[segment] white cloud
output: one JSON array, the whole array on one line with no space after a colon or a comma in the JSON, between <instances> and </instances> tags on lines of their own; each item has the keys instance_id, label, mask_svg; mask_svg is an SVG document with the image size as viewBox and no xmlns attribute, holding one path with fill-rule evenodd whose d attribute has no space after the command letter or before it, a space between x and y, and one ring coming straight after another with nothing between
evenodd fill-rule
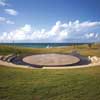
<instances>
[{"instance_id":1,"label":"white cloud","mask_svg":"<svg viewBox=\"0 0 100 100\"><path fill-rule=\"evenodd\" d=\"M8 40L12 40L10 41L15 40L23 40L27 39L28 32L29 34L31 31L31 25L25 24L24 26L20 28L15 30L8 33L7 32L6 39ZM4 36L1 36L5 38L5 36L6 32L3 33Z\"/></svg>"},{"instance_id":2,"label":"white cloud","mask_svg":"<svg viewBox=\"0 0 100 100\"><path fill-rule=\"evenodd\" d=\"M89 38L87 39L92 38L98 38L99 36L99 34L97 33L89 33L84 35L87 37L85 38Z\"/></svg>"},{"instance_id":3,"label":"white cloud","mask_svg":"<svg viewBox=\"0 0 100 100\"><path fill-rule=\"evenodd\" d=\"M79 22L79 20L77 20L73 22L71 21L70 21L67 23L61 23L61 21L57 21L56 23L52 28L50 32L54 37L55 39L62 40L62 41L66 39L67 40L69 38L85 38L85 34L89 33L92 29L93 31L93 27L94 28L100 27L100 22L89 22L87 21L83 22Z\"/></svg>"},{"instance_id":4,"label":"white cloud","mask_svg":"<svg viewBox=\"0 0 100 100\"><path fill-rule=\"evenodd\" d=\"M10 18L0 17L0 24L15 24L15 22L11 20L8 19ZM17 15L19 13L13 9L4 9L4 11L8 14L13 15ZM6 1L8 0L0 0L0 6L9 6L9 5Z\"/></svg>"},{"instance_id":5,"label":"white cloud","mask_svg":"<svg viewBox=\"0 0 100 100\"><path fill-rule=\"evenodd\" d=\"M50 30L43 29L39 30L37 30L33 29L31 25L27 24L26 24L22 27L17 29L10 32L4 32L2 36L1 35L1 39L5 39L5 36L7 40L10 41L14 40L16 41L21 40L25 40L29 41L28 40L36 42L62 42L72 38L75 39L81 39L79 40L84 39L84 40L87 39L96 39L94 40L98 39L99 41L100 37L99 33L98 33L92 30L95 28L99 28L100 30L100 22L87 22L89 21L84 22L80 22L77 20L73 22L71 21L70 21L67 23L61 23L61 21L57 21L55 25L52 26Z\"/></svg>"},{"instance_id":6,"label":"white cloud","mask_svg":"<svg viewBox=\"0 0 100 100\"><path fill-rule=\"evenodd\" d=\"M7 20L6 23L9 24L15 24L13 21L9 20Z\"/></svg>"},{"instance_id":7,"label":"white cloud","mask_svg":"<svg viewBox=\"0 0 100 100\"><path fill-rule=\"evenodd\" d=\"M7 6L8 5L5 0L0 0L0 6Z\"/></svg>"},{"instance_id":8,"label":"white cloud","mask_svg":"<svg viewBox=\"0 0 100 100\"><path fill-rule=\"evenodd\" d=\"M32 30L31 25L28 24L24 24L26 25L19 30L21 30L25 32L30 32Z\"/></svg>"},{"instance_id":9,"label":"white cloud","mask_svg":"<svg viewBox=\"0 0 100 100\"><path fill-rule=\"evenodd\" d=\"M15 16L19 13L15 10L13 9L6 9L4 10L7 14Z\"/></svg>"},{"instance_id":10,"label":"white cloud","mask_svg":"<svg viewBox=\"0 0 100 100\"><path fill-rule=\"evenodd\" d=\"M0 22L4 22L6 20L5 17L0 17Z\"/></svg>"},{"instance_id":11,"label":"white cloud","mask_svg":"<svg viewBox=\"0 0 100 100\"><path fill-rule=\"evenodd\" d=\"M53 26L51 30L52 33L55 33L59 31L61 27L61 23L62 22L58 21L57 20L56 25Z\"/></svg>"},{"instance_id":12,"label":"white cloud","mask_svg":"<svg viewBox=\"0 0 100 100\"><path fill-rule=\"evenodd\" d=\"M14 22L4 17L0 17L0 24L16 24Z\"/></svg>"},{"instance_id":13,"label":"white cloud","mask_svg":"<svg viewBox=\"0 0 100 100\"><path fill-rule=\"evenodd\" d=\"M80 24L81 27L93 27L97 25L100 25L100 22L89 22L87 21Z\"/></svg>"}]
</instances>

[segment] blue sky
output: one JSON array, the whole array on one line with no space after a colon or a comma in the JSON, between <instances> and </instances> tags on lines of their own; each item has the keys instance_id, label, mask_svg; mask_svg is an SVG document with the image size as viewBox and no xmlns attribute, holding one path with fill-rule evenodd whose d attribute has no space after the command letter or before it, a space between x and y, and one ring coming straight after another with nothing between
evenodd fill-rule
<instances>
[{"instance_id":1,"label":"blue sky","mask_svg":"<svg viewBox=\"0 0 100 100\"><path fill-rule=\"evenodd\" d=\"M96 41L96 42L100 41L100 0L0 0L0 42L10 42L14 41L19 42L76 42L74 41L81 42L89 42Z\"/></svg>"}]
</instances>

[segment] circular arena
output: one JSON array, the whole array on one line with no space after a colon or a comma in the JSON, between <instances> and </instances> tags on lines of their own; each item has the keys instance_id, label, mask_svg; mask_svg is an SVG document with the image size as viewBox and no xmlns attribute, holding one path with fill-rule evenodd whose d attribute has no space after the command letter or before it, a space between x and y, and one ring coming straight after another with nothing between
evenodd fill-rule
<instances>
[{"instance_id":1,"label":"circular arena","mask_svg":"<svg viewBox=\"0 0 100 100\"><path fill-rule=\"evenodd\" d=\"M32 65L41 66L52 66L50 67L55 66L64 66L78 64L76 63L80 62L80 59L77 57L72 55L58 54L36 54L38 55L33 55L24 57L22 60L24 63Z\"/></svg>"}]
</instances>

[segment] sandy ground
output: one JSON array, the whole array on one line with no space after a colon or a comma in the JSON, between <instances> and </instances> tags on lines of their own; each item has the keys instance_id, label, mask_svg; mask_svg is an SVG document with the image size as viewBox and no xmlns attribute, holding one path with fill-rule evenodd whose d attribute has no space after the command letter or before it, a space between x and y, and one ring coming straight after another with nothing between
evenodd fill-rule
<instances>
[{"instance_id":1,"label":"sandy ground","mask_svg":"<svg viewBox=\"0 0 100 100\"><path fill-rule=\"evenodd\" d=\"M69 65L77 63L81 60L80 59L76 57L71 55L59 54L37 54L39 55L34 55L28 56L23 58L23 61L30 64L40 65L44 65L49 66L49 65L53 66L57 65L55 66L59 65L57 66L64 65Z\"/></svg>"}]
</instances>

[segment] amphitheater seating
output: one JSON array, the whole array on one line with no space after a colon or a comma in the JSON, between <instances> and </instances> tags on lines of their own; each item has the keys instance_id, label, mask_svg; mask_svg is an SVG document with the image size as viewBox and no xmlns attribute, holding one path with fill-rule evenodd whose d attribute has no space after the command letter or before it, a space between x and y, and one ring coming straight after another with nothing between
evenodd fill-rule
<instances>
[{"instance_id":1,"label":"amphitheater seating","mask_svg":"<svg viewBox=\"0 0 100 100\"><path fill-rule=\"evenodd\" d=\"M7 62L11 62L15 57L16 59L16 55L14 55L10 57L7 59Z\"/></svg>"},{"instance_id":2,"label":"amphitheater seating","mask_svg":"<svg viewBox=\"0 0 100 100\"><path fill-rule=\"evenodd\" d=\"M100 59L98 57L94 56L92 57L88 56L88 58L92 63L96 63L100 62Z\"/></svg>"},{"instance_id":3,"label":"amphitheater seating","mask_svg":"<svg viewBox=\"0 0 100 100\"><path fill-rule=\"evenodd\" d=\"M3 58L3 56L0 56L0 60L4 59Z\"/></svg>"},{"instance_id":4,"label":"amphitheater seating","mask_svg":"<svg viewBox=\"0 0 100 100\"><path fill-rule=\"evenodd\" d=\"M10 55L2 56L0 60L7 61L7 62L11 62L11 60L15 58L17 55L15 54L8 54Z\"/></svg>"}]
</instances>

